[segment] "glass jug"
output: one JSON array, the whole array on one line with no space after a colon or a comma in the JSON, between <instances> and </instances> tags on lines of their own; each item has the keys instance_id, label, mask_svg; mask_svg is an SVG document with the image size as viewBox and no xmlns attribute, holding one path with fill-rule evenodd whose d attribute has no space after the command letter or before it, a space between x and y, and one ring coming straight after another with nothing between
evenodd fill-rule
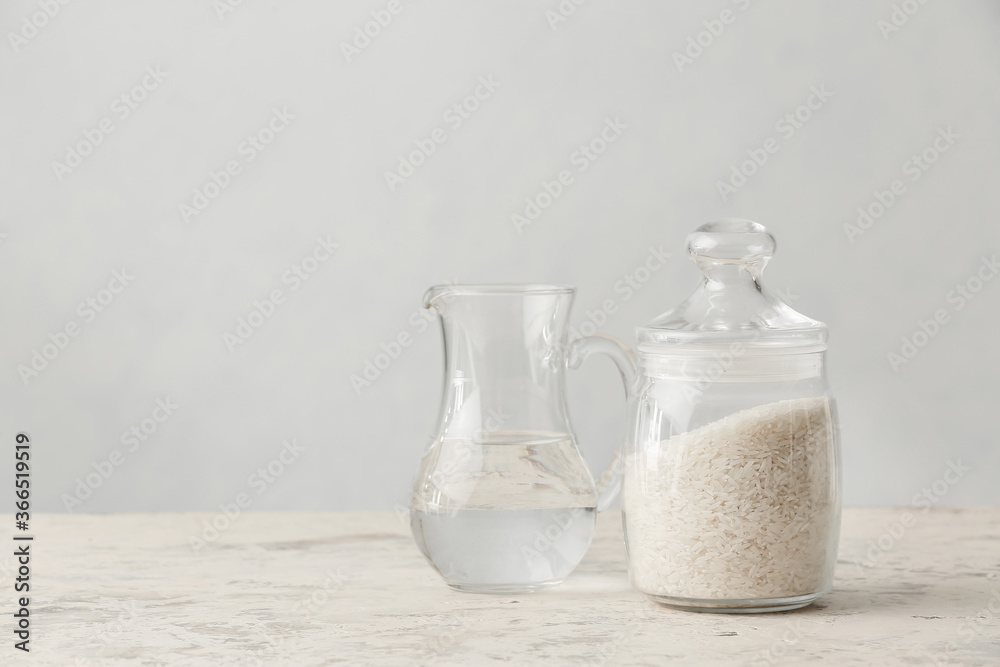
<instances>
[{"instance_id":1,"label":"glass jug","mask_svg":"<svg viewBox=\"0 0 1000 667\"><path fill-rule=\"evenodd\" d=\"M606 507L617 494L619 450L607 472L596 485L581 455L568 416L564 392L565 368L578 366L592 352L607 354L615 362L628 389L636 374L632 350L614 338L593 335L567 342L567 324L574 293L572 287L549 285L441 285L426 291L423 305L439 312L444 341L445 381L437 433L422 460L409 504L412 533L421 551L450 587L461 591L487 593L520 593L540 590L560 583L578 564L591 543L598 509Z\"/></svg>"},{"instance_id":2,"label":"glass jug","mask_svg":"<svg viewBox=\"0 0 1000 667\"><path fill-rule=\"evenodd\" d=\"M830 588L836 559L840 517L839 433L835 406L825 377L826 326L793 310L761 285L761 272L777 246L765 227L747 220L731 219L705 224L688 236L688 253L704 274L701 284L687 300L638 330L640 376L632 396L623 474L622 507L631 582L636 589L669 606L692 610L730 612L780 611L805 606Z\"/></svg>"}]
</instances>

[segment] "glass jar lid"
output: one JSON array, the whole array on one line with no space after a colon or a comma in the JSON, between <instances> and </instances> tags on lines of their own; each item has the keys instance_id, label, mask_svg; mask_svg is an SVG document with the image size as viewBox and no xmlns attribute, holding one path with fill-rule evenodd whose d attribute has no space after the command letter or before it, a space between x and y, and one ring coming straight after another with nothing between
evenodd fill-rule
<instances>
[{"instance_id":1,"label":"glass jar lid","mask_svg":"<svg viewBox=\"0 0 1000 667\"><path fill-rule=\"evenodd\" d=\"M761 273L776 248L775 238L762 225L745 219L730 218L704 224L687 236L687 248L691 258L703 273L702 283L685 301L637 330L640 352L651 354L709 354L736 346L744 353L800 353L826 350L827 325L800 314L761 284Z\"/></svg>"}]
</instances>

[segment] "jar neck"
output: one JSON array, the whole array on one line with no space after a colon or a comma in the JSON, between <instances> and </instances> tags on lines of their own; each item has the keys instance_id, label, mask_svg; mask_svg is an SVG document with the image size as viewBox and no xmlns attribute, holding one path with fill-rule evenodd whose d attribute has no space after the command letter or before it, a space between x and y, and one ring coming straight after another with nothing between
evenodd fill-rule
<instances>
[{"instance_id":1,"label":"jar neck","mask_svg":"<svg viewBox=\"0 0 1000 667\"><path fill-rule=\"evenodd\" d=\"M685 354L646 354L641 356L640 363L643 373L650 377L686 382L777 382L798 380L822 376L824 372L825 351L800 353L765 351L745 347L736 342L729 348L713 353L707 352L703 355Z\"/></svg>"}]
</instances>

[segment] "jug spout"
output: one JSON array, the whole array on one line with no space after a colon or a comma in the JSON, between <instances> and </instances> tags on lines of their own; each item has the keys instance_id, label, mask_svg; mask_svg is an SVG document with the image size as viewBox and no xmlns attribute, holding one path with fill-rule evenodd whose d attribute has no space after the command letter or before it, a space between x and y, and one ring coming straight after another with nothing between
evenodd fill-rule
<instances>
[{"instance_id":1,"label":"jug spout","mask_svg":"<svg viewBox=\"0 0 1000 667\"><path fill-rule=\"evenodd\" d=\"M449 291L454 286L446 284L431 286L424 294L422 304L424 308L428 309L437 307L440 301Z\"/></svg>"}]
</instances>

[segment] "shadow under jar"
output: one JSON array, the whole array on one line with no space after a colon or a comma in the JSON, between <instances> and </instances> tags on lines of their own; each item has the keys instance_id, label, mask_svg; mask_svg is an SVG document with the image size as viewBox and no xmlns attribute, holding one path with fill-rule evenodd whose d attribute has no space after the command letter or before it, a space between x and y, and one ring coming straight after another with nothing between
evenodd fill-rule
<instances>
[{"instance_id":1,"label":"shadow under jar","mask_svg":"<svg viewBox=\"0 0 1000 667\"><path fill-rule=\"evenodd\" d=\"M788 610L808 605L830 588L836 559L840 519L839 440L835 406L825 377L826 326L796 312L760 285L761 271L775 249L774 238L759 224L742 220L725 220L704 225L688 236L688 251L705 276L700 286L685 302L638 330L640 376L633 395L623 474L622 504L631 585L663 604L688 610L741 613Z\"/></svg>"}]
</instances>

